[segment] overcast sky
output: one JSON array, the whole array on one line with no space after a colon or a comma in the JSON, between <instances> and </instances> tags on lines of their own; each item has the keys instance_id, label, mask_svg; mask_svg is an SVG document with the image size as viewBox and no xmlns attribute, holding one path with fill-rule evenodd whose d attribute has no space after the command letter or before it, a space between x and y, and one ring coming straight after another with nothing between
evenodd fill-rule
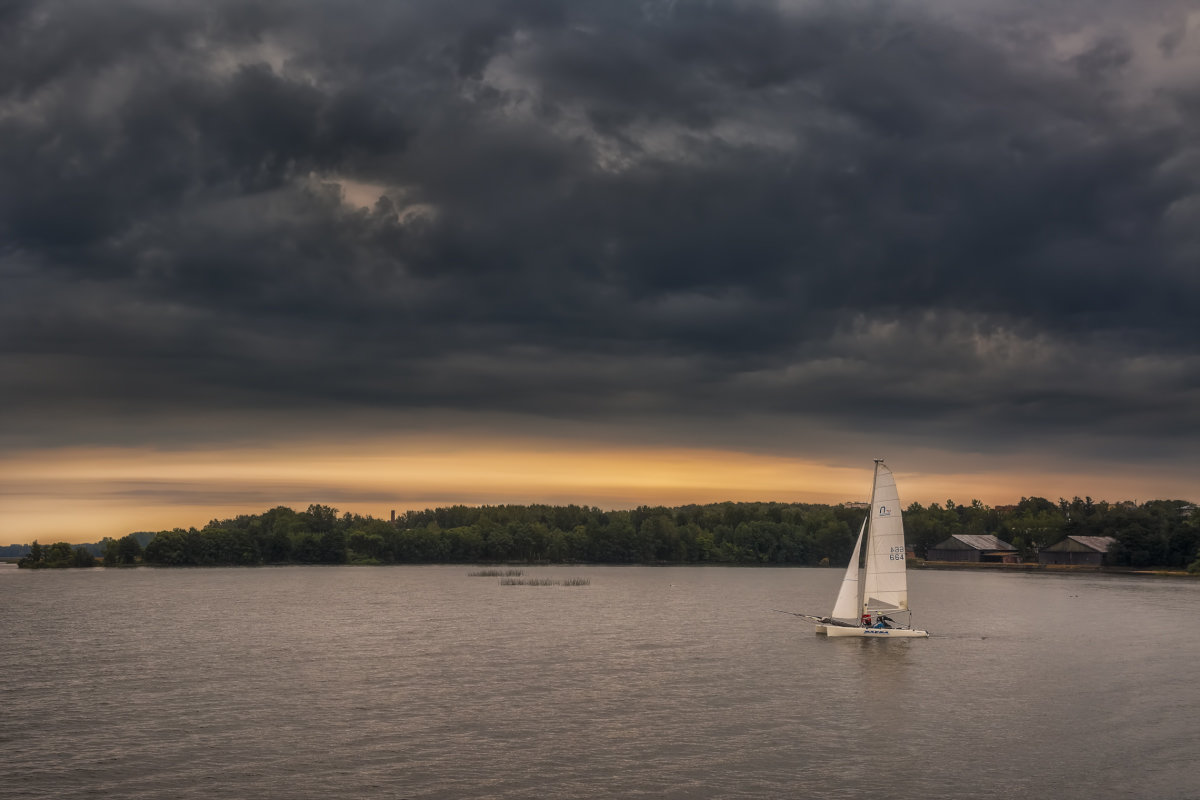
<instances>
[{"instance_id":1,"label":"overcast sky","mask_svg":"<svg viewBox=\"0 0 1200 800\"><path fill-rule=\"evenodd\" d=\"M887 455L895 469L950 473L984 462L1026 475L1069 474L1128 480L1128 496L1177 496L1195 481L1200 415L1200 5L1180 0L856 2L573 2L109 0L103 3L12 0L0 5L0 450L9 504L54 492L21 476L21 463L77 452L259 452L304 441L321 453L351 455L363 443L442 435L459 443L495 439L750 454L845 466ZM447 498L476 500L448 477Z\"/></svg>"}]
</instances>

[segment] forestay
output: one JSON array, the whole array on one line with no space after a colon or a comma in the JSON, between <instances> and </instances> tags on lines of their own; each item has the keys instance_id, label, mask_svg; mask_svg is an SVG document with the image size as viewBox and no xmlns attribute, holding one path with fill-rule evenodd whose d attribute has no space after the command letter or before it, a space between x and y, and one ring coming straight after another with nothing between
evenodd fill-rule
<instances>
[{"instance_id":1,"label":"forestay","mask_svg":"<svg viewBox=\"0 0 1200 800\"><path fill-rule=\"evenodd\" d=\"M862 526L840 588L831 616L835 619L858 621L859 609L860 596L859 591L860 551L868 521L864 519Z\"/></svg>"}]
</instances>

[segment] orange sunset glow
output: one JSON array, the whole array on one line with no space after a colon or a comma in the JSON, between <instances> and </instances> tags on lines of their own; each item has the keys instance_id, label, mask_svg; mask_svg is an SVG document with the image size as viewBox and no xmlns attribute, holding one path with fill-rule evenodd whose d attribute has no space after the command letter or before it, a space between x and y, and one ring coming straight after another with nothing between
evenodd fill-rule
<instances>
[{"instance_id":1,"label":"orange sunset glow","mask_svg":"<svg viewBox=\"0 0 1200 800\"><path fill-rule=\"evenodd\" d=\"M425 436L359 444L356 448L312 443L288 447L173 451L119 448L65 449L34 453L0 463L0 477L10 494L0 513L0 528L15 540L95 541L135 531L200 526L211 519L258 513L280 504L301 510L311 503L324 503L345 511L385 518L390 512L458 504L548 503L589 505L608 509L730 501L836 503L864 500L871 458L860 466L834 465L816 460L714 449L659 448L509 439L467 443ZM906 470L898 459L895 470L904 477L904 503L980 500L990 505L1014 503L1022 496L1037 494L1054 498L1087 492L1110 500L1124 499L1139 485L1122 476L1014 473L1009 470L945 473ZM1149 494L1164 486L1161 477L1139 487Z\"/></svg>"}]
</instances>

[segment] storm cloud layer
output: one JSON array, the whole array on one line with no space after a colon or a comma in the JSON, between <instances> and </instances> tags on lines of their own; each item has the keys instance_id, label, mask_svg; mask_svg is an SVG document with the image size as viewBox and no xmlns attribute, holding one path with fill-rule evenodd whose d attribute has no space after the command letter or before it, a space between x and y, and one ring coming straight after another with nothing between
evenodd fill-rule
<instances>
[{"instance_id":1,"label":"storm cloud layer","mask_svg":"<svg viewBox=\"0 0 1200 800\"><path fill-rule=\"evenodd\" d=\"M0 4L0 337L5 445L22 447L102 440L114 418L136 418L146 439L163 434L152 424L200 413L293 412L333 420L357 411L383 416L442 410L608 423L661 420L680 439L738 435L737 420L775 420L790 432L851 430L974 450L1067 440L1160 454L1195 446L1200 432L1200 271L1200 13L1192 3L850 2L220 2L29 2Z\"/></svg>"}]
</instances>

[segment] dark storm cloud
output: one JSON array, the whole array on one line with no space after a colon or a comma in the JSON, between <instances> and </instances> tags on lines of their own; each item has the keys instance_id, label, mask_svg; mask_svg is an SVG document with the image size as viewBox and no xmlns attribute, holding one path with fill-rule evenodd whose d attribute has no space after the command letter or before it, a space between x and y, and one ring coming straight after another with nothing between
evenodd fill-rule
<instances>
[{"instance_id":1,"label":"dark storm cloud","mask_svg":"<svg viewBox=\"0 0 1200 800\"><path fill-rule=\"evenodd\" d=\"M82 436L94 414L286 407L513 411L581 418L638 415L796 415L820 425L872 424L928 438L943 428L979 447L995 436L1034 440L1054 429L1151 436L1197 430L1196 260L1200 255L1200 29L1184 3L1112 4L1102 16L1061 5L1052 16L1031 8L835 3L438 3L8 3L0 11L0 321L10 435ZM880 404L875 389L886 380L892 399Z\"/></svg>"}]
</instances>

